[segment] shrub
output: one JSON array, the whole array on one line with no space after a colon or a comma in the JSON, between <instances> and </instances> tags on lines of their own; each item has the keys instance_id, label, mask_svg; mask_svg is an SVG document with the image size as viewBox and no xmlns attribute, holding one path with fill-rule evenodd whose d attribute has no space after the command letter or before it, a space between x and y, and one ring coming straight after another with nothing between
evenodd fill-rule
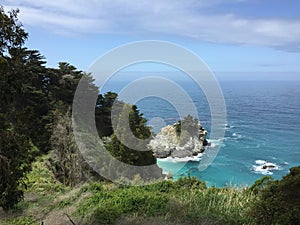
<instances>
[{"instance_id":1,"label":"shrub","mask_svg":"<svg viewBox=\"0 0 300 225\"><path fill-rule=\"evenodd\" d=\"M288 175L284 176L282 180L270 181L258 194L258 200L253 204L252 208L251 213L256 220L257 224L288 224L295 225L300 224L300 166L289 169L291 170Z\"/></svg>"},{"instance_id":2,"label":"shrub","mask_svg":"<svg viewBox=\"0 0 300 225\"><path fill-rule=\"evenodd\" d=\"M156 191L151 191L147 190L143 187L121 187L117 189L113 189L108 191L103 189L102 187L94 183L90 185L89 190L95 192L92 196L85 200L85 202L80 206L79 213L82 217L86 217L86 213L90 213L89 218L89 224L111 224L113 223L124 214L129 215L136 214L142 216L149 216L160 215L164 213L168 202L168 199L166 194Z\"/></svg>"}]
</instances>

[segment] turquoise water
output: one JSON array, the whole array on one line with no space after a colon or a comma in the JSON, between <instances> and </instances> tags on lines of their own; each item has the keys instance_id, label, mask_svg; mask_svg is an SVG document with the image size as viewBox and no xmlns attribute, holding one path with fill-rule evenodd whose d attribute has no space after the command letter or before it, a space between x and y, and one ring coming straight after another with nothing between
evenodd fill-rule
<instances>
[{"instance_id":1,"label":"turquoise water","mask_svg":"<svg viewBox=\"0 0 300 225\"><path fill-rule=\"evenodd\" d=\"M258 160L263 160L279 167L267 173L277 179L288 173L289 168L300 164L300 81L228 81L220 83L226 103L227 111L227 125L225 136L219 152L216 158L210 166L205 171L199 171L198 167L201 162L189 162L185 164L176 162L170 163L163 162L159 164L166 170L170 170L183 166L174 176L175 178L189 174L198 177L207 182L208 185L214 185L219 187L230 185L251 185L256 180L267 174L266 171L260 171L259 168ZM137 103L139 109L150 122L153 117L159 117L163 118L166 124L171 124L177 121L179 118L178 114L173 106L164 100L153 97L149 97L142 100ZM210 129L210 113L209 106L203 94L195 84L189 81L183 82L178 82L188 93L192 98L197 108L202 125L209 131Z\"/></svg>"}]
</instances>

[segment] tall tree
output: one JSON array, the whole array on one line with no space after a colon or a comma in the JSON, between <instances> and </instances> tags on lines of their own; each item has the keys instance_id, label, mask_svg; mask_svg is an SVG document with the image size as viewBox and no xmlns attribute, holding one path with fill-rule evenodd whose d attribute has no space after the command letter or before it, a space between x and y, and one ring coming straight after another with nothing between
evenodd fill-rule
<instances>
[{"instance_id":1,"label":"tall tree","mask_svg":"<svg viewBox=\"0 0 300 225\"><path fill-rule=\"evenodd\" d=\"M12 118L16 109L13 107L18 104L13 104L15 95L21 90L21 82L17 82L14 75L17 68L12 67L13 61L12 57L8 55L16 49L20 49L27 37L27 34L22 27L22 24L18 21L17 16L18 10L13 10L7 14L4 11L3 7L0 5L0 72L1 76L0 83L0 159L1 163L0 174L0 206L5 210L7 210L14 206L23 197L23 192L19 189L19 185L26 172L29 170L30 166L32 145L28 137L23 133L21 127L16 125L21 125L20 120L15 120Z\"/></svg>"},{"instance_id":2,"label":"tall tree","mask_svg":"<svg viewBox=\"0 0 300 225\"><path fill-rule=\"evenodd\" d=\"M111 111L114 104L117 99L117 94L112 92L108 92L104 94L105 95L99 94L97 99L95 112L96 124L98 132L98 133L100 137L109 136L113 134L113 130L111 120Z\"/></svg>"},{"instance_id":3,"label":"tall tree","mask_svg":"<svg viewBox=\"0 0 300 225\"><path fill-rule=\"evenodd\" d=\"M153 155L152 151L144 151L148 149L145 142L137 140L144 140L150 137L151 133L150 128L146 124L147 120L144 118L135 105L132 106L128 104L123 103L123 108L118 116L118 120L113 122L117 125L115 132L112 136L112 141L109 147L111 154L121 161L125 162L125 163L134 165L139 166L151 165L156 163L156 159ZM128 148L126 145L121 142L122 140L135 146L135 149ZM126 130L126 124L124 124L129 122L130 131ZM117 133L121 140L118 140ZM135 136L135 138L132 137Z\"/></svg>"},{"instance_id":4,"label":"tall tree","mask_svg":"<svg viewBox=\"0 0 300 225\"><path fill-rule=\"evenodd\" d=\"M22 46L27 38L28 37L28 33L26 33L22 26L17 17L18 12L20 11L18 9L8 12L8 14L5 13L3 6L0 5L0 56L3 57L7 51L13 48L17 48Z\"/></svg>"},{"instance_id":5,"label":"tall tree","mask_svg":"<svg viewBox=\"0 0 300 225\"><path fill-rule=\"evenodd\" d=\"M50 123L49 112L52 106L49 104L47 86L47 68L43 65L45 64L44 57L40 55L38 51L34 50L29 50L25 48L15 49L17 48L9 50L10 56L8 62L10 70L6 71L7 79L11 81L7 87L10 91L10 101L7 105L9 107L6 113L9 117L10 121L23 133L30 137L34 144L38 146L41 150L46 150L51 132L47 129L46 124Z\"/></svg>"},{"instance_id":6,"label":"tall tree","mask_svg":"<svg viewBox=\"0 0 300 225\"><path fill-rule=\"evenodd\" d=\"M54 114L56 115L56 122L51 139L52 152L51 153L51 160L53 171L57 178L66 185L70 186L74 186L79 183L87 179L90 171L89 167L83 158L79 150L74 137L72 126L71 112L70 107L65 114L65 111L56 110Z\"/></svg>"},{"instance_id":7,"label":"tall tree","mask_svg":"<svg viewBox=\"0 0 300 225\"><path fill-rule=\"evenodd\" d=\"M34 149L32 145L26 136L17 132L3 115L0 115L0 181L0 206L6 211L13 207L13 206L23 198L23 192L20 188L20 184L22 183L22 179L26 173L30 170L31 166L31 162L33 158L34 154Z\"/></svg>"},{"instance_id":8,"label":"tall tree","mask_svg":"<svg viewBox=\"0 0 300 225\"><path fill-rule=\"evenodd\" d=\"M83 75L82 71L78 71L77 68L70 64L65 62L60 62L59 64L59 68L57 69L51 69L51 76L49 76L50 83L49 90L51 92L52 96L52 100L56 102L60 100L69 105L71 105L73 102L74 95L79 81Z\"/></svg>"}]
</instances>

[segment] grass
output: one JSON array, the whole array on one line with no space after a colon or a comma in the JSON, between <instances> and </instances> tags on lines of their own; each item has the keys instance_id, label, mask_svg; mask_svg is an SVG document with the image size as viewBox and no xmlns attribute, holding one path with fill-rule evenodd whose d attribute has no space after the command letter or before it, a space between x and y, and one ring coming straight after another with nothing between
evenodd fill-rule
<instances>
[{"instance_id":1,"label":"grass","mask_svg":"<svg viewBox=\"0 0 300 225\"><path fill-rule=\"evenodd\" d=\"M188 177L179 179L178 181L162 181L144 186L127 186L104 182L95 182L83 185L72 190L56 181L52 173L47 167L46 158L42 158L33 164L33 170L28 175L26 197L25 201L19 204L19 211L9 218L3 219L0 218L0 224L15 225L31 225L41 224L41 221L46 221L52 224L69 224L68 218L64 215L68 214L77 225L98 225L121 224L125 225L144 224L162 224L171 225L180 224L184 225L203 224L254 224L252 218L248 212L255 196L248 188L242 189L232 187L230 188L217 188L213 187L207 188L205 183L195 178Z\"/></svg>"},{"instance_id":2,"label":"grass","mask_svg":"<svg viewBox=\"0 0 300 225\"><path fill-rule=\"evenodd\" d=\"M7 220L4 221L4 224L7 225L38 225L40 224L36 223L35 219L31 217L28 217L24 216L26 217L21 217L13 219Z\"/></svg>"},{"instance_id":3,"label":"grass","mask_svg":"<svg viewBox=\"0 0 300 225\"><path fill-rule=\"evenodd\" d=\"M93 183L84 191L94 193L83 200L80 205L77 211L77 215L81 216L86 222L86 224L113 224L122 218L127 218L128 221L138 221L142 222L145 218L151 218L157 221L159 217L161 221L183 224L199 224L199 221L206 221L207 224L253 224L252 218L248 215L248 210L255 196L248 189L228 188L206 188L203 182L199 182L196 178L184 178L175 182L165 181L142 187L129 186L129 187L122 186L106 191L104 183Z\"/></svg>"},{"instance_id":4,"label":"grass","mask_svg":"<svg viewBox=\"0 0 300 225\"><path fill-rule=\"evenodd\" d=\"M250 224L253 222L251 216L250 218L248 214L248 210L252 203L254 199L254 195L246 189L228 188L216 188L212 187L204 190L194 190L190 192L185 193L181 195L179 200L174 205L175 209L178 208L178 205L183 205L185 209L178 212L183 214L182 217L187 218L199 218L203 216L214 218L218 221L223 224Z\"/></svg>"},{"instance_id":5,"label":"grass","mask_svg":"<svg viewBox=\"0 0 300 225\"><path fill-rule=\"evenodd\" d=\"M42 196L51 196L59 194L70 190L71 189L67 187L63 185L63 184L56 180L52 172L48 169L47 158L47 157L43 156L45 157L40 158L35 162L32 165L32 170L27 176L27 180L25 180L25 181L27 188L24 192L33 192Z\"/></svg>"}]
</instances>

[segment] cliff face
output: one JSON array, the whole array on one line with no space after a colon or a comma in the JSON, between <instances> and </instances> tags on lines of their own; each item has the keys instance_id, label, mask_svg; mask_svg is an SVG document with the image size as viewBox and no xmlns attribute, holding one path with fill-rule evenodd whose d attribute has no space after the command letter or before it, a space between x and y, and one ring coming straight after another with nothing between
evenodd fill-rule
<instances>
[{"instance_id":1,"label":"cliff face","mask_svg":"<svg viewBox=\"0 0 300 225\"><path fill-rule=\"evenodd\" d=\"M206 139L207 131L203 129L201 125L197 124L196 128L196 132L190 132L187 130L183 130L179 133L176 127L177 123L173 125L169 125L161 129L161 130L155 137L148 145L148 148L153 151L155 157L160 158L165 158L170 156L175 158L181 158L195 156L204 151L204 147L207 143Z\"/></svg>"}]
</instances>

